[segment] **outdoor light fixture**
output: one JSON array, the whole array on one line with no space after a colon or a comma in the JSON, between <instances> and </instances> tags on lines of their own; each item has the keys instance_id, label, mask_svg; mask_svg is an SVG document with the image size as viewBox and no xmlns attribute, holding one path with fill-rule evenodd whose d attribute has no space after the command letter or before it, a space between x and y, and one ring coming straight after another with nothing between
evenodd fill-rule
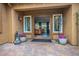
<instances>
[{"instance_id":1,"label":"outdoor light fixture","mask_svg":"<svg viewBox=\"0 0 79 59\"><path fill-rule=\"evenodd\" d=\"M20 18L20 22L22 19L22 15Z\"/></svg>"},{"instance_id":2,"label":"outdoor light fixture","mask_svg":"<svg viewBox=\"0 0 79 59\"><path fill-rule=\"evenodd\" d=\"M18 20L21 21L22 20L22 16L18 16Z\"/></svg>"}]
</instances>

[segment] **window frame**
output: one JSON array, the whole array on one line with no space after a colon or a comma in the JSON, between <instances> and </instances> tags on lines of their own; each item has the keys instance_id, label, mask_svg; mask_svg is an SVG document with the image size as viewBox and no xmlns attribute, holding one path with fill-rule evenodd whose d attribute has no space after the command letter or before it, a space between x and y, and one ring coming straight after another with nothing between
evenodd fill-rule
<instances>
[{"instance_id":1,"label":"window frame","mask_svg":"<svg viewBox=\"0 0 79 59\"><path fill-rule=\"evenodd\" d=\"M53 19L53 33L63 33L63 19L62 14L54 14L52 19ZM55 31L54 28L55 28L54 25L55 25L54 22L55 19L54 18L56 16L61 16L61 22L62 20L61 24L62 22L61 27L61 31Z\"/></svg>"},{"instance_id":2,"label":"window frame","mask_svg":"<svg viewBox=\"0 0 79 59\"><path fill-rule=\"evenodd\" d=\"M30 16L24 16L23 21L23 30L24 28L23 32L28 33L32 32L32 17ZM25 28L25 17L30 17L30 31L26 31Z\"/></svg>"}]
</instances>

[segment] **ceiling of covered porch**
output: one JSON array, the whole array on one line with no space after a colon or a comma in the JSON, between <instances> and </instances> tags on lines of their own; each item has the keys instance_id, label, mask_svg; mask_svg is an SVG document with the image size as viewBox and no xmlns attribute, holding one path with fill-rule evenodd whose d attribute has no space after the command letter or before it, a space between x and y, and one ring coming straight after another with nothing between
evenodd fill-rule
<instances>
[{"instance_id":1,"label":"ceiling of covered porch","mask_svg":"<svg viewBox=\"0 0 79 59\"><path fill-rule=\"evenodd\" d=\"M39 4L35 3L28 3L24 4L20 3L21 4L16 3L18 4L12 4L12 8L20 14L18 15L30 15L41 14L45 14L43 15L47 14L58 13L64 13L65 9L69 8L71 5L72 4L57 3L59 4L55 3L37 3Z\"/></svg>"},{"instance_id":2,"label":"ceiling of covered porch","mask_svg":"<svg viewBox=\"0 0 79 59\"><path fill-rule=\"evenodd\" d=\"M25 4L21 3L20 4L16 3L18 4L12 4L13 9L15 9L17 11L29 11L36 10L47 9L51 9L62 8L66 8L70 6L72 4L68 3L64 4L66 3L25 3L27 4L23 3Z\"/></svg>"}]
</instances>

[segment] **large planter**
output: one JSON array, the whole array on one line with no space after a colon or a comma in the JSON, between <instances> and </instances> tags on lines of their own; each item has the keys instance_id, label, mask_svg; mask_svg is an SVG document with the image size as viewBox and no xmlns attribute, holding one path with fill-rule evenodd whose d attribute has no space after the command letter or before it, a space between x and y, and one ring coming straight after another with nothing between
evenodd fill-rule
<instances>
[{"instance_id":1,"label":"large planter","mask_svg":"<svg viewBox=\"0 0 79 59\"><path fill-rule=\"evenodd\" d=\"M21 42L25 42L26 41L26 37L20 37Z\"/></svg>"},{"instance_id":2,"label":"large planter","mask_svg":"<svg viewBox=\"0 0 79 59\"><path fill-rule=\"evenodd\" d=\"M62 44L66 44L67 42L67 38L59 38L59 43Z\"/></svg>"},{"instance_id":3,"label":"large planter","mask_svg":"<svg viewBox=\"0 0 79 59\"><path fill-rule=\"evenodd\" d=\"M67 42L67 38L63 35L65 34L60 34L58 39L60 44L66 44Z\"/></svg>"},{"instance_id":4,"label":"large planter","mask_svg":"<svg viewBox=\"0 0 79 59\"><path fill-rule=\"evenodd\" d=\"M18 33L17 31L15 34L15 39L14 44L20 44L21 43L19 34Z\"/></svg>"}]
</instances>

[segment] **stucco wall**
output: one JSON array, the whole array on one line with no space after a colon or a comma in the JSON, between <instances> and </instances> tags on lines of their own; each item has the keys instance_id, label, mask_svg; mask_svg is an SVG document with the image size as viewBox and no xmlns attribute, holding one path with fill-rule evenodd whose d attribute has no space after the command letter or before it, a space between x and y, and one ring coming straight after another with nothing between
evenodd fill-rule
<instances>
[{"instance_id":1,"label":"stucco wall","mask_svg":"<svg viewBox=\"0 0 79 59\"><path fill-rule=\"evenodd\" d=\"M72 4L72 41L73 45L77 45L79 42L77 42L77 35L76 22L76 14L79 10L79 4Z\"/></svg>"},{"instance_id":2,"label":"stucco wall","mask_svg":"<svg viewBox=\"0 0 79 59\"><path fill-rule=\"evenodd\" d=\"M1 12L2 14L1 4L0 5L0 34L2 31L2 15Z\"/></svg>"},{"instance_id":3,"label":"stucco wall","mask_svg":"<svg viewBox=\"0 0 79 59\"><path fill-rule=\"evenodd\" d=\"M65 29L64 27L64 32L68 38L68 41L73 45L77 45L78 44L77 39L77 35L76 22L77 22L76 19L76 12L79 11L79 4L72 4L72 6L68 9L67 10L66 12L65 10L64 17L64 23Z\"/></svg>"},{"instance_id":4,"label":"stucco wall","mask_svg":"<svg viewBox=\"0 0 79 59\"><path fill-rule=\"evenodd\" d=\"M20 31L19 26L21 25L19 24L18 15L17 12L15 10L13 10L13 17L12 20L13 22L12 23L13 28L12 31L14 36L13 36L13 39L15 39L15 33L16 33L16 31ZM14 41L14 40L13 41Z\"/></svg>"},{"instance_id":5,"label":"stucco wall","mask_svg":"<svg viewBox=\"0 0 79 59\"><path fill-rule=\"evenodd\" d=\"M9 22L9 37L8 42L13 42L14 40L14 36L16 29L17 31L17 25L18 27L17 23L18 23L16 19L17 15L16 13L12 8L8 7L7 8L7 14L9 15L7 15ZM15 22L15 20L16 20L16 21Z\"/></svg>"},{"instance_id":6,"label":"stucco wall","mask_svg":"<svg viewBox=\"0 0 79 59\"><path fill-rule=\"evenodd\" d=\"M2 33L0 35L0 44L4 43L8 41L8 33L9 35L8 31L9 27L8 29L8 21L6 12L6 8L4 4L0 4L0 8L2 9L1 13L2 12L1 16L2 14L1 18L2 16Z\"/></svg>"},{"instance_id":7,"label":"stucco wall","mask_svg":"<svg viewBox=\"0 0 79 59\"><path fill-rule=\"evenodd\" d=\"M64 15L63 20L64 18L64 24L63 22L64 26L63 24L64 28L64 33L66 36L68 40L68 42L72 44L71 39L72 41L72 6L71 6L64 11Z\"/></svg>"},{"instance_id":8,"label":"stucco wall","mask_svg":"<svg viewBox=\"0 0 79 59\"><path fill-rule=\"evenodd\" d=\"M2 17L1 15L2 19L2 33L0 33L0 44L8 42L13 42L15 38L15 36L14 36L16 31L18 31L18 15L16 11L12 8L8 6L7 6L4 4L0 4L0 8L2 8Z\"/></svg>"},{"instance_id":9,"label":"stucco wall","mask_svg":"<svg viewBox=\"0 0 79 59\"><path fill-rule=\"evenodd\" d=\"M16 11L12 8L11 9L11 14L10 25L11 23L10 30L11 28L10 32L11 30L10 34L12 35L9 40L9 42L13 42L15 39L15 34L17 30L18 32L18 25L19 27L18 22L19 22L18 19L18 15Z\"/></svg>"}]
</instances>

